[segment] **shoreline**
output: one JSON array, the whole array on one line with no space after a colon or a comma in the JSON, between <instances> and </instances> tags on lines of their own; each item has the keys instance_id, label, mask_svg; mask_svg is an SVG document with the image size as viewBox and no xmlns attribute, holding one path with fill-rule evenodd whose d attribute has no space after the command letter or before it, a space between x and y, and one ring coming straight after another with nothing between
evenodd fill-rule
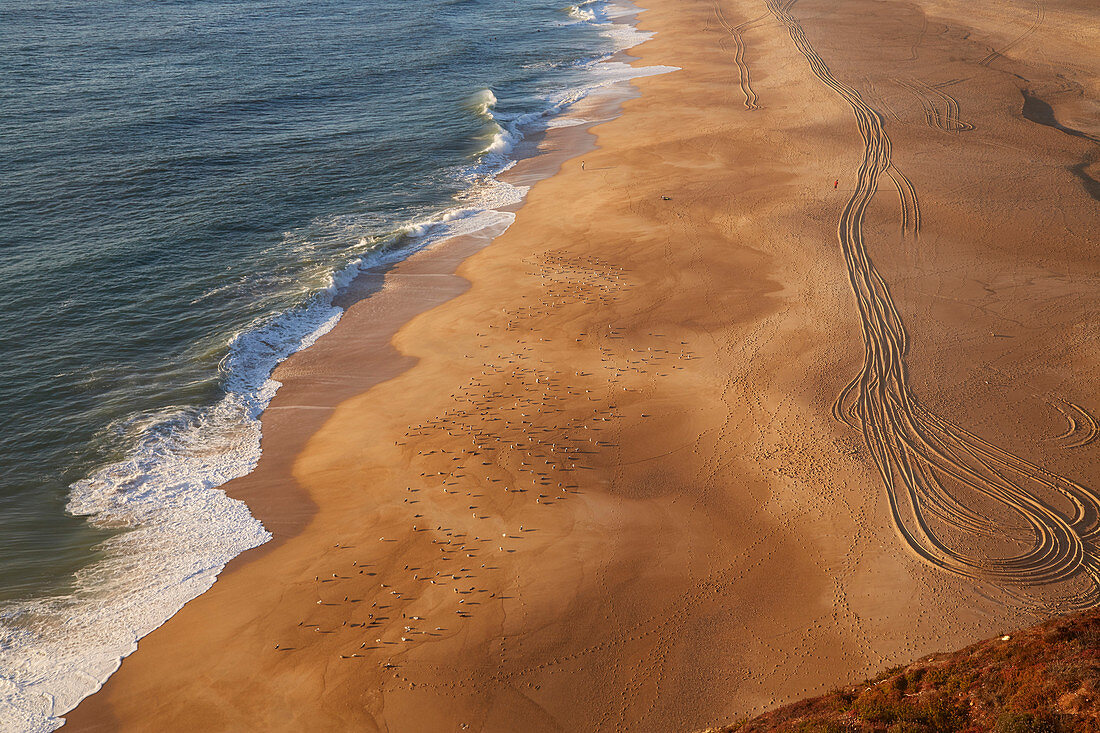
<instances>
[{"instance_id":1,"label":"shoreline","mask_svg":"<svg viewBox=\"0 0 1100 733\"><path fill-rule=\"evenodd\" d=\"M417 362L394 348L393 337L412 319L466 292L470 283L457 273L465 260L489 245L510 227L511 223L490 225L473 233L448 236L393 262L363 269L333 297L332 304L344 310L335 326L312 343L278 363L269 378L281 384L260 417L262 454L254 470L219 487L230 498L243 502L272 538L233 557L216 576L215 583L273 551L302 532L316 514L317 505L293 477L293 462L339 404L407 371ZM643 73L598 86L551 119L567 121L526 135L521 144L525 150L510 168L493 176L502 183L528 188L558 172L565 161L591 151L596 146L590 129L620 115L623 103L639 94L631 81L649 74ZM622 48L599 63L630 64L638 59ZM612 17L610 23L632 25L642 9L632 5L629 15ZM70 730L69 717L109 683L109 679L61 717ZM491 209L498 212L516 214L526 202L526 193L518 203ZM93 714L92 727L111 726L111 720Z\"/></svg>"},{"instance_id":2,"label":"shoreline","mask_svg":"<svg viewBox=\"0 0 1100 733\"><path fill-rule=\"evenodd\" d=\"M292 478L292 457L297 457L339 404L407 371L416 361L395 349L392 340L402 327L417 316L466 292L470 284L457 273L463 262L507 230L508 226L492 225L476 232L446 238L391 264L365 269L334 298L334 304L345 310L336 326L309 347L291 355L277 366L271 377L282 385L261 417L264 450L255 470L222 486L228 495L243 502L273 535L270 541L233 558L222 573L231 571L234 565L250 562L300 533L316 512L316 505ZM527 187L553 175L565 161L594 148L588 130L616 116L623 102L635 96L629 80L592 93L562 117L585 111L595 112L596 120L539 132L528 140L538 151L517 161L513 168L497 176L505 183ZM494 210L514 214L523 209L523 202ZM429 284L418 288L419 279Z\"/></svg>"},{"instance_id":3,"label":"shoreline","mask_svg":"<svg viewBox=\"0 0 1100 733\"><path fill-rule=\"evenodd\" d=\"M270 426L263 431L264 450L256 470L223 486L227 494L242 501L273 535L272 540L237 557L264 550L299 533L316 510L308 496L286 481L292 475L286 456L298 456L310 436L315 433L340 403L406 371L416 362L395 350L391 339L413 318L463 293L470 284L457 273L462 263L506 231L509 225L492 225L476 232L448 237L391 264L364 270L333 299L345 311L336 326L308 348L296 352L278 365L270 377L283 384L260 419ZM501 182L527 188L555 174L564 162L594 148L589 129L617 116L624 102L636 95L629 80L593 92L554 119L580 117L586 122L542 130L523 141L536 151L517 160L514 167L496 176ZM516 215L523 207L526 197L518 203L493 210ZM627 52L619 52L606 61L617 62L633 59ZM417 288L415 280L430 280L430 288ZM353 325L340 328L350 316Z\"/></svg>"},{"instance_id":4,"label":"shoreline","mask_svg":"<svg viewBox=\"0 0 1100 733\"><path fill-rule=\"evenodd\" d=\"M162 447L172 459L176 427L156 424L148 431L160 440L151 451L141 448L91 474L81 502L74 488L68 509L75 514L96 514L98 494L117 499L120 517L141 516L135 505L163 522L140 526L140 531L122 535L126 542L104 551L105 559L85 569L93 580L36 617L37 608L24 611L28 628L13 627L26 641L9 648L6 661L15 672L4 696L6 720L17 727L58 725L50 711L68 710L109 678L145 635L162 625L185 604L205 591L245 548L271 548L270 535L246 505L224 489L230 476L259 476L256 484L242 483L253 504L267 510L264 518L282 539L299 533L315 510L311 499L288 478L289 463L278 458L295 454L303 442L264 440L273 459L256 466L262 457L260 415L279 386L277 375L288 373L301 384L320 376L278 370L288 356L304 349L332 326L355 297L344 284L372 262L371 276L361 279L360 296L370 289L369 279L383 280L387 265L444 239L511 217L523 191L503 182L501 173L529 155L544 134L540 121L556 128L572 116L568 110L605 95L606 88L631 75L622 46L639 39L621 5L599 2L574 23L558 19L557 23L591 30L596 40L567 72L539 74L539 98L508 100L502 112L487 89L473 96L484 104L460 114L476 113L492 138L452 177L464 188L445 208L415 216L383 236L359 239L358 249L378 240L384 245L329 272L316 272L319 290L306 300L266 321L246 327L230 340L229 355L220 368L226 383L225 394L210 408L196 408L201 418L180 442L201 448L182 452L186 465L163 459ZM339 394L325 389L319 404L275 409L267 420L294 424L287 434L304 435L323 423L322 413L339 402ZM110 492L115 483L176 484L179 477L191 479L165 501L159 492L148 492L140 507L129 492ZM182 493L190 502L195 526L182 528L176 520L187 512L161 511ZM109 571L119 567L161 568L158 573L118 573L102 581ZM358 372L344 397L373 384ZM526 165L528 183L539 178L538 166ZM404 281L424 280L436 275L412 272ZM233 519L253 533L228 531ZM229 448L223 453L212 448L226 435ZM569 130L552 129L555 138L569 137ZM324 360L304 360L307 372ZM345 377L350 369L330 364ZM482 234L458 243L482 241Z\"/></svg>"},{"instance_id":5,"label":"shoreline","mask_svg":"<svg viewBox=\"0 0 1100 733\"><path fill-rule=\"evenodd\" d=\"M621 115L593 128L597 147L532 188L512 228L456 267L470 288L405 323L391 340L410 367L360 393L345 395L317 431L274 413L299 433L305 449L284 458L279 480L300 483L315 507L298 534L237 567L144 642L100 694L85 701L70 718L80 731L109 725L226 729L243 726L490 730L689 729L722 723L1020 623L1037 612L1004 589L932 569L904 547L867 447L830 409L864 358L848 274L835 240L837 217L852 194L863 148L850 108L814 76L781 24L753 25L750 3L727 3L741 41L751 44L750 75L708 3L654 3L639 21L659 34L634 50L644 63L681 66L682 73L638 79ZM1084 231L1071 241L1020 238L1019 218L1050 224L1038 203L975 234L972 219L1020 200L1018 189L990 189L986 148L1039 134L999 104L1015 82L980 64L983 86L957 90L976 134L950 139L915 124L890 126L895 158L921 196L921 239L897 236L898 205L883 192L866 213L868 247L912 333L909 373L922 402L1001 446L1096 488L1100 465L1094 446L1074 452L1034 438L1065 430L1045 400L1056 398L1095 412L1086 387L1100 369L1068 304L1086 302L1094 257L1087 250L1089 199L1043 168L1028 180ZM840 79L869 73L852 33L899 34L884 18L859 16L859 1L831 8L809 0L794 11ZM920 68L948 79L969 40L942 33ZM346 319L331 333L334 351L359 367L365 346ZM1079 152L1048 127L1041 151L1048 161L1069 160ZM941 182L947 169L984 191L980 201L958 196ZM1060 596L1037 586L1031 600L1057 610ZM893 99L899 119L919 119L920 107ZM890 47L889 64L907 64L907 45ZM984 291L966 275L992 272ZM1035 303L1043 305L1043 330L1033 325ZM1012 330L1027 337L1008 343L996 334Z\"/></svg>"}]
</instances>

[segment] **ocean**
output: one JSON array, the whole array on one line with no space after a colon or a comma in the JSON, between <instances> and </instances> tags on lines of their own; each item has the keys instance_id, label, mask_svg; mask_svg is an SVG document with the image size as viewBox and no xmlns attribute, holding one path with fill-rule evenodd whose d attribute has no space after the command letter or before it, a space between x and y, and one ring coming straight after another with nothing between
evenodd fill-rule
<instances>
[{"instance_id":1,"label":"ocean","mask_svg":"<svg viewBox=\"0 0 1100 733\"><path fill-rule=\"evenodd\" d=\"M0 453L0 730L47 731L62 725L60 716L101 685L141 638L210 586L229 559L271 538L261 524L217 487L252 470L260 454L260 414L279 385L269 378L274 366L330 329L341 315L332 298L364 267L395 260L448 236L501 222L496 207L521 200L524 190L495 179L525 152L524 137L564 121L560 114L593 90L640 74L611 56L647 37L625 22L631 8L593 0L570 6L547 0L157 0L28 0L0 5L0 303L0 417L5 425Z\"/></svg>"}]
</instances>

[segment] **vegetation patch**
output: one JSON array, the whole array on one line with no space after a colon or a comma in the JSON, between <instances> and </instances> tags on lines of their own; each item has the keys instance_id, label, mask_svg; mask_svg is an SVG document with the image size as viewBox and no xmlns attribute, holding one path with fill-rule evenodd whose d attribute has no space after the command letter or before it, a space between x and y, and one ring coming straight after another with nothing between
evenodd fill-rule
<instances>
[{"instance_id":1,"label":"vegetation patch","mask_svg":"<svg viewBox=\"0 0 1100 733\"><path fill-rule=\"evenodd\" d=\"M1100 610L1092 610L975 644L958 652L928 657L907 666L889 670L877 678L818 697L794 703L735 725L712 729L715 733L776 731L786 733L976 733L983 730L999 733L1100 733Z\"/></svg>"}]
</instances>

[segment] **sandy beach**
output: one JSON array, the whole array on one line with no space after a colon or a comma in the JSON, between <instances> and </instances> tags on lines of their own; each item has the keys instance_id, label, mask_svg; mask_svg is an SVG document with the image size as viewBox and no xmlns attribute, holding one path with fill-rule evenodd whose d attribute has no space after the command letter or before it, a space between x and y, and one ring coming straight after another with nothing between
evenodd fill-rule
<instances>
[{"instance_id":1,"label":"sandy beach","mask_svg":"<svg viewBox=\"0 0 1100 733\"><path fill-rule=\"evenodd\" d=\"M264 456L255 473L226 485L276 537L233 561L211 589L146 638L102 689L67 716L66 730L687 731L715 726L1098 600L1100 301L1099 11L1085 0L1007 1L979 9L960 0L645 1L637 23L655 37L632 51L636 64L680 67L589 101L574 113L599 125L550 131L541 156L522 163L510 175L534 185L509 230L450 241L355 283L341 324L275 372L284 386L263 416Z\"/></svg>"}]
</instances>

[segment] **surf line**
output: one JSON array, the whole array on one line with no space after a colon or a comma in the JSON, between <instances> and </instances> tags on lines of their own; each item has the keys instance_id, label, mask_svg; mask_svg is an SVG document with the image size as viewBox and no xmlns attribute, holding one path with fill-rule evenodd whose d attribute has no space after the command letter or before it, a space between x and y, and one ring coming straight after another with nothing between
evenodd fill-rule
<instances>
[{"instance_id":1,"label":"surf line","mask_svg":"<svg viewBox=\"0 0 1100 733\"><path fill-rule=\"evenodd\" d=\"M1100 499L1083 486L1002 449L923 408L908 384L908 336L886 283L867 254L863 236L863 217L875 194L880 173L896 176L891 161L891 144L880 115L865 103L859 92L836 79L806 37L801 25L789 12L798 0L766 0L766 6L787 31L815 76L852 107L865 147L854 191L843 210L838 225L838 238L859 312L865 350L861 372L841 391L833 407L833 416L860 431L886 488L896 529L908 547L927 563L955 575L991 581L1023 603L1037 603L1022 592L1024 588L1053 584L1070 584L1057 606L1066 610L1089 607L1100 601ZM997 504L1016 520L1011 523L989 519L989 512L973 505L973 497L980 497L984 505ZM903 219L919 219L919 206L910 183L903 198ZM976 549L983 541L1010 544L1010 549L993 558ZM1070 511L1062 512L1040 497L1058 495Z\"/></svg>"}]
</instances>

